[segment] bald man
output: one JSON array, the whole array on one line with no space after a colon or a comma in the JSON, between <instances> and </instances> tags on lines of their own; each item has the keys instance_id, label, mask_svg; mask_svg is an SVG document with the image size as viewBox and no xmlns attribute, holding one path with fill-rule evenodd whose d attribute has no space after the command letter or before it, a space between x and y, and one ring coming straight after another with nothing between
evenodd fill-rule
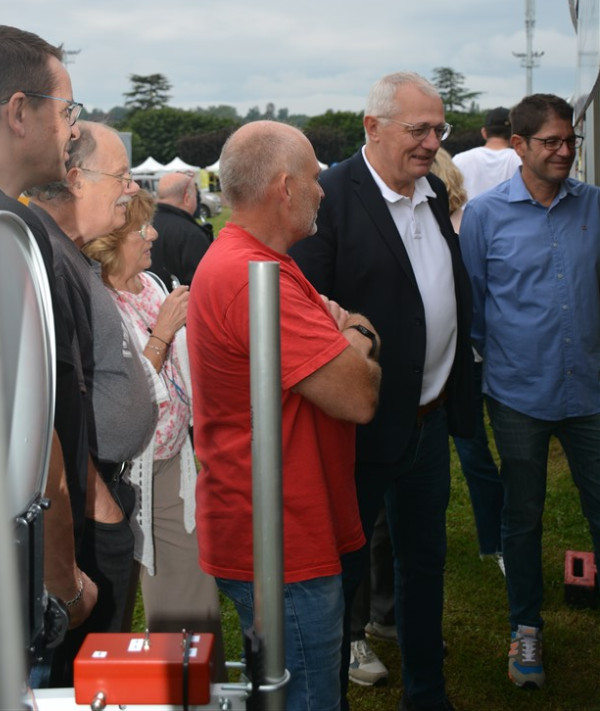
<instances>
[{"instance_id":1,"label":"bald man","mask_svg":"<svg viewBox=\"0 0 600 711\"><path fill-rule=\"evenodd\" d=\"M253 122L242 127L227 140L220 157L221 186L232 209L231 218L198 267L190 294L187 324L193 394L195 448L203 467L197 482L197 528L202 569L216 576L220 590L234 602L244 630L251 626L253 590L251 432L249 354L248 261L275 261L280 265L281 383L282 420L285 625L285 664L292 677L286 688L286 711L339 710L343 601L340 555L360 548L364 542L354 486L354 424L372 419L380 391L379 340L369 320L319 296L287 253L291 245L316 231L316 216L323 193L318 183L319 167L311 144L299 130L274 122Z\"/></svg>"},{"instance_id":2,"label":"bald man","mask_svg":"<svg viewBox=\"0 0 600 711\"><path fill-rule=\"evenodd\" d=\"M190 285L197 266L209 247L212 240L212 233L197 223L193 216L198 206L198 193L193 174L175 172L166 174L159 180L157 188L158 202L154 223L158 236L153 246L151 271L158 275L170 290L179 284Z\"/></svg>"}]
</instances>

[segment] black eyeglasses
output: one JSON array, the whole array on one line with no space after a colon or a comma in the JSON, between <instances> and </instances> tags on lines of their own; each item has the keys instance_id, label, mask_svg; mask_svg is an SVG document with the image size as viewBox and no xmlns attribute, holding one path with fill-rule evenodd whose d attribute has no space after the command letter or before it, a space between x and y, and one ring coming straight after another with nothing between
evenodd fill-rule
<instances>
[{"instance_id":1,"label":"black eyeglasses","mask_svg":"<svg viewBox=\"0 0 600 711\"><path fill-rule=\"evenodd\" d=\"M83 104L68 99L22 90L21 91L24 95L30 97L48 99L63 102L67 104L66 113L67 120L70 126L74 125L79 117L83 108ZM0 100L0 105L8 103L11 97L9 97L4 99Z\"/></svg>"},{"instance_id":2,"label":"black eyeglasses","mask_svg":"<svg viewBox=\"0 0 600 711\"><path fill-rule=\"evenodd\" d=\"M564 139L556 137L542 138L534 136L523 136L527 139L532 139L542 143L545 149L555 152L559 150L565 142L570 150L578 149L583 144L583 136L574 134Z\"/></svg>"},{"instance_id":3,"label":"black eyeglasses","mask_svg":"<svg viewBox=\"0 0 600 711\"><path fill-rule=\"evenodd\" d=\"M130 186L134 179L132 175L119 175L92 169L88 169L84 167L80 167L79 169L85 172L98 174L117 179L125 184L125 190L129 189Z\"/></svg>"},{"instance_id":4,"label":"black eyeglasses","mask_svg":"<svg viewBox=\"0 0 600 711\"><path fill-rule=\"evenodd\" d=\"M429 134L433 130L438 140L443 141L449 137L452 129L452 125L448 123L439 124L434 126L426 123L416 124L412 124L386 117L381 117L388 121L405 127L416 141L423 141Z\"/></svg>"}]
</instances>

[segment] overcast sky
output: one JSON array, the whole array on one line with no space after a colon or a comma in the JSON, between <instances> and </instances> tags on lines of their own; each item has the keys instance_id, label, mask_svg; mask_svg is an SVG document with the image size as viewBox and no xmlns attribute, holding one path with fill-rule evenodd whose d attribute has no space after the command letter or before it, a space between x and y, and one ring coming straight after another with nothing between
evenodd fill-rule
<instances>
[{"instance_id":1,"label":"overcast sky","mask_svg":"<svg viewBox=\"0 0 600 711\"><path fill-rule=\"evenodd\" d=\"M66 50L81 50L68 66L72 78L75 98L88 108L108 109L124 103L123 94L130 89L129 75L162 73L172 85L170 105L185 108L225 104L234 106L242 116L254 105L263 111L269 101L294 113L316 115L330 109L360 111L369 88L381 75L400 70L415 70L430 79L434 68L444 65L464 74L466 89L483 92L478 101L482 109L503 105L510 107L525 94L526 72L512 52L525 53L525 0L255 0L133 0L96 0L92 2L54 2L46 0L18 0L3 3L0 22L35 32L54 44L64 43ZM575 90L576 43L567 0L537 0L533 50L544 53L533 73L533 92L554 92L568 99Z\"/></svg>"}]
</instances>

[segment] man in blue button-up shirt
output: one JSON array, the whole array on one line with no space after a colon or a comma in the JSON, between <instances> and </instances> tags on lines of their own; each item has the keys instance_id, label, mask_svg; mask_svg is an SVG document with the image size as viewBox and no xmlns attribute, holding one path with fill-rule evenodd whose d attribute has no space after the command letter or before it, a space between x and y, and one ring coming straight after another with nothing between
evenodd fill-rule
<instances>
[{"instance_id":1,"label":"man in blue button-up shirt","mask_svg":"<svg viewBox=\"0 0 600 711\"><path fill-rule=\"evenodd\" d=\"M509 659L509 677L519 686L539 688L545 680L542 658L542 585L541 540L549 439L555 434L564 448L590 527L598 566L600 546L600 189L568 178L580 139L573 131L571 106L557 96L540 94L528 96L511 110L512 145L522 160L522 168L508 181L472 200L465 210L460 237L464 260L471 277L474 295L473 342L484 357L484 391L500 457L505 496L503 515L503 551L505 559L512 637Z\"/></svg>"}]
</instances>

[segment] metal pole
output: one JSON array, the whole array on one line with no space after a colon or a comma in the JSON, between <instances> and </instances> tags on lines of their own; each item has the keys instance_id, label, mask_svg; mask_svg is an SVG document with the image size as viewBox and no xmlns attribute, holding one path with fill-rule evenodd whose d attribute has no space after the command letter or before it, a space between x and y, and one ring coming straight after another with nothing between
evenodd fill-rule
<instances>
[{"instance_id":1,"label":"metal pole","mask_svg":"<svg viewBox=\"0 0 600 711\"><path fill-rule=\"evenodd\" d=\"M281 383L279 293L279 264L275 262L249 262L250 351L252 440L254 588L255 596L254 619L255 632L264 643L264 683L277 685L285 675L284 631L283 626L283 514L281 416ZM262 708L275 711L285 708L285 688L278 688L262 695Z\"/></svg>"}]
</instances>

